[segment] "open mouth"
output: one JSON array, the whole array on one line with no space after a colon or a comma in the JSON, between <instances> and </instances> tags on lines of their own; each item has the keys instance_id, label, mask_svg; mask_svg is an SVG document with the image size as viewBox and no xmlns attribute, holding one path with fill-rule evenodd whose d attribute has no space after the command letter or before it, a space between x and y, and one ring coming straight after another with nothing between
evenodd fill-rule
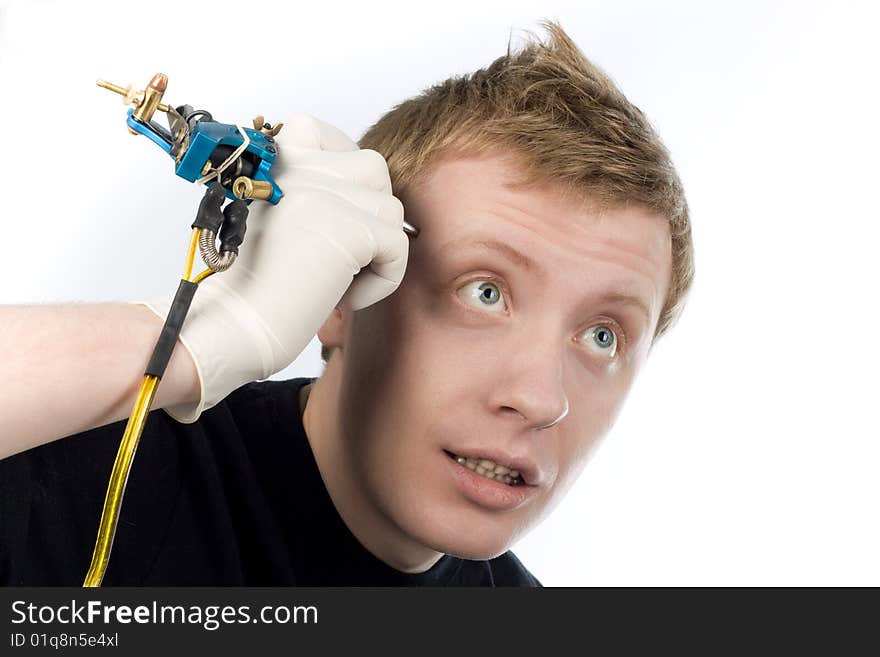
<instances>
[{"instance_id":1,"label":"open mouth","mask_svg":"<svg viewBox=\"0 0 880 657\"><path fill-rule=\"evenodd\" d=\"M448 456L463 466L468 468L477 474L492 480L512 486L520 486L526 484L518 471L511 469L503 464L498 464L491 460L483 458L478 459L459 456L447 450L443 450Z\"/></svg>"}]
</instances>

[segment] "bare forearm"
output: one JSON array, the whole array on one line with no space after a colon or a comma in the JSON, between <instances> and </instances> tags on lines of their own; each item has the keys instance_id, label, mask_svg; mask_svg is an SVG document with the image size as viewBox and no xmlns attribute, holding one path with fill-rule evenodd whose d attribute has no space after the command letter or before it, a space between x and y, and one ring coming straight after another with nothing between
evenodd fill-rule
<instances>
[{"instance_id":1,"label":"bare forearm","mask_svg":"<svg viewBox=\"0 0 880 657\"><path fill-rule=\"evenodd\" d=\"M64 437L126 418L130 415L148 361L164 321L145 306L131 303L55 305L0 306L0 458ZM158 388L151 409L198 399L198 378L191 358L179 341Z\"/></svg>"}]
</instances>

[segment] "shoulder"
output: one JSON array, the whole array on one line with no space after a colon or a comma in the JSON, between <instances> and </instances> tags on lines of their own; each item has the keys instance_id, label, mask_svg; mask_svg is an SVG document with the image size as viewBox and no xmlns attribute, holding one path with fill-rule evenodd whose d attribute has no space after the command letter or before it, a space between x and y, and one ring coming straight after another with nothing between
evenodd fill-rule
<instances>
[{"instance_id":1,"label":"shoulder","mask_svg":"<svg viewBox=\"0 0 880 657\"><path fill-rule=\"evenodd\" d=\"M221 403L235 410L240 410L248 407L259 406L272 407L285 406L296 400L298 408L298 397L301 387L311 381L310 378L297 378L281 380L267 380L250 382L231 392Z\"/></svg>"},{"instance_id":2,"label":"shoulder","mask_svg":"<svg viewBox=\"0 0 880 657\"><path fill-rule=\"evenodd\" d=\"M298 398L301 387L310 381L307 377L282 380L266 380L249 382L234 390L218 403L204 412L199 419L211 430L226 430L230 427L235 427L244 435L261 435L269 433L278 432L280 427L287 426L298 409Z\"/></svg>"},{"instance_id":3,"label":"shoulder","mask_svg":"<svg viewBox=\"0 0 880 657\"><path fill-rule=\"evenodd\" d=\"M543 587L540 581L527 569L513 552L507 551L501 555L487 562L491 571L495 587L496 586L535 587Z\"/></svg>"}]
</instances>

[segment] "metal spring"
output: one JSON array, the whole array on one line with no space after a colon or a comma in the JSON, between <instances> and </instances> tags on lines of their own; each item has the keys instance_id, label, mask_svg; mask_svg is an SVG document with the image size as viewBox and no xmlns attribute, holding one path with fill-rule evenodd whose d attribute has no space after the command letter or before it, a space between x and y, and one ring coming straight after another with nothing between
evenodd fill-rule
<instances>
[{"instance_id":1,"label":"metal spring","mask_svg":"<svg viewBox=\"0 0 880 657\"><path fill-rule=\"evenodd\" d=\"M234 262L237 256L236 252L228 251L221 254L217 252L216 243L216 232L204 228L199 235L199 247L202 259L207 266L215 272L222 272L229 268Z\"/></svg>"}]
</instances>

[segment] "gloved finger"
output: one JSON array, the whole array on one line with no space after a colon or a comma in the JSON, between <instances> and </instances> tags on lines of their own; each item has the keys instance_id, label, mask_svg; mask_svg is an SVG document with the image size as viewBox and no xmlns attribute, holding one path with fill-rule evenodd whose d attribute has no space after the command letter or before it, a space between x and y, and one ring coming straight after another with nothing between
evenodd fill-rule
<instances>
[{"instance_id":1,"label":"gloved finger","mask_svg":"<svg viewBox=\"0 0 880 657\"><path fill-rule=\"evenodd\" d=\"M404 232L382 224L376 224L373 233L377 241L377 250L373 260L356 275L340 301L341 307L354 311L367 307L393 293L399 286L403 278L408 260L409 240Z\"/></svg>"},{"instance_id":2,"label":"gloved finger","mask_svg":"<svg viewBox=\"0 0 880 657\"><path fill-rule=\"evenodd\" d=\"M284 188L286 193L305 188L321 189L338 196L391 226L402 230L404 217L404 207L400 200L389 193L377 191L363 185L340 180L330 179L325 175L306 170L297 170L295 174L286 179ZM283 208L284 196L277 205Z\"/></svg>"},{"instance_id":3,"label":"gloved finger","mask_svg":"<svg viewBox=\"0 0 880 657\"><path fill-rule=\"evenodd\" d=\"M337 151L354 151L359 150L357 144L337 128L307 113L294 113L283 121L283 127L275 138L279 148L279 152L283 153L285 148L301 148L313 150Z\"/></svg>"},{"instance_id":4,"label":"gloved finger","mask_svg":"<svg viewBox=\"0 0 880 657\"><path fill-rule=\"evenodd\" d=\"M287 152L280 152L272 168L276 181L283 191L285 183L289 180L294 180L299 171L308 171L363 185L380 192L392 193L391 182L386 160L377 151L366 149L350 152L320 151L300 149L288 149Z\"/></svg>"}]
</instances>

